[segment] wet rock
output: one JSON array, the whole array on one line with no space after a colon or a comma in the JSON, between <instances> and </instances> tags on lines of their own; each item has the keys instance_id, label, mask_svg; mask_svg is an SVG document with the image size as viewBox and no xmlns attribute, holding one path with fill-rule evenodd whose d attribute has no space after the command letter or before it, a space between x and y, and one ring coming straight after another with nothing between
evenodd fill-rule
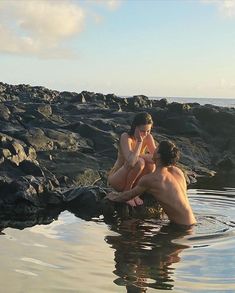
<instances>
[{"instance_id":1,"label":"wet rock","mask_svg":"<svg viewBox=\"0 0 235 293\"><path fill-rule=\"evenodd\" d=\"M59 215L61 211L61 208L59 207L54 208L50 207L50 209L43 209L45 208L39 209L37 207L30 205L30 206L24 203L18 203L18 204L13 211L10 207L5 210L0 210L0 231L4 229L5 228L10 227L16 229L23 229L27 227L31 227L37 225L45 225L49 224L55 220L57 220Z\"/></svg>"},{"instance_id":2,"label":"wet rock","mask_svg":"<svg viewBox=\"0 0 235 293\"><path fill-rule=\"evenodd\" d=\"M103 189L98 187L86 186L88 187L74 188L69 190L64 193L64 200L67 204L67 208L78 216L87 220L96 217L103 215L105 221L109 221L133 217L140 218L161 218L163 214L162 208L160 206L152 197L151 195L147 194L143 194L144 205L136 207L131 207L125 203L115 203L105 198L106 194L107 196L108 189Z\"/></svg>"}]
</instances>

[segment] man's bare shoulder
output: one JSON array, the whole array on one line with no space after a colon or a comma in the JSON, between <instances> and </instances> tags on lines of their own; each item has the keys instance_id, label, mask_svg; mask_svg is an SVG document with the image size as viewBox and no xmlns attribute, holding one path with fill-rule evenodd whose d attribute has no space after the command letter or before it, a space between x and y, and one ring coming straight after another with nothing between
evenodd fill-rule
<instances>
[{"instance_id":1,"label":"man's bare shoulder","mask_svg":"<svg viewBox=\"0 0 235 293\"><path fill-rule=\"evenodd\" d=\"M153 174L155 173L149 173L145 175L140 179L138 184L146 187L149 187L153 181L156 177L157 176Z\"/></svg>"},{"instance_id":2,"label":"man's bare shoulder","mask_svg":"<svg viewBox=\"0 0 235 293\"><path fill-rule=\"evenodd\" d=\"M168 171L173 174L178 175L184 177L184 174L182 170L178 167L174 166L170 166L169 168L168 166Z\"/></svg>"}]
</instances>

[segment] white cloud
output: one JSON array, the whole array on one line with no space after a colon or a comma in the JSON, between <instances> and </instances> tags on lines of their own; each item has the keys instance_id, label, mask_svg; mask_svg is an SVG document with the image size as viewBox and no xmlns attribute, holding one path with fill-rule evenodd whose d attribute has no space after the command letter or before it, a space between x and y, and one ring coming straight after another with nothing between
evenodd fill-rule
<instances>
[{"instance_id":1,"label":"white cloud","mask_svg":"<svg viewBox=\"0 0 235 293\"><path fill-rule=\"evenodd\" d=\"M223 3L220 3L220 8L225 15L230 17L234 17L235 15L235 0L224 0Z\"/></svg>"},{"instance_id":2,"label":"white cloud","mask_svg":"<svg viewBox=\"0 0 235 293\"><path fill-rule=\"evenodd\" d=\"M115 10L122 4L120 3L124 0L90 0L91 3L100 4L104 5L105 6L109 9L111 10Z\"/></svg>"},{"instance_id":3,"label":"white cloud","mask_svg":"<svg viewBox=\"0 0 235 293\"><path fill-rule=\"evenodd\" d=\"M0 0L0 52L30 56L36 56L42 58L70 58L76 56L75 52L69 46L69 39L75 39L84 28L85 24L85 19L88 17L94 19L96 23L102 22L103 17L95 12L95 4L101 4L111 10L116 10L119 6L122 0L86 0L86 2L75 0L9 0ZM83 5L87 3L93 4L91 9Z\"/></svg>"},{"instance_id":4,"label":"white cloud","mask_svg":"<svg viewBox=\"0 0 235 293\"><path fill-rule=\"evenodd\" d=\"M235 0L203 0L201 1L207 4L211 4L216 5L218 9L223 16L228 17L235 17Z\"/></svg>"},{"instance_id":5,"label":"white cloud","mask_svg":"<svg viewBox=\"0 0 235 293\"><path fill-rule=\"evenodd\" d=\"M42 0L30 0L13 1L1 0L0 5L0 52L4 52L22 54L30 54L42 57L70 57L74 54L72 51L63 47L63 42L68 39L78 34L83 29L85 17L85 11L80 7L78 5L67 0L60 1Z\"/></svg>"},{"instance_id":6,"label":"white cloud","mask_svg":"<svg viewBox=\"0 0 235 293\"><path fill-rule=\"evenodd\" d=\"M108 6L109 9L114 10L118 8L120 6L121 2L120 0L109 0L105 1L107 6Z\"/></svg>"}]
</instances>

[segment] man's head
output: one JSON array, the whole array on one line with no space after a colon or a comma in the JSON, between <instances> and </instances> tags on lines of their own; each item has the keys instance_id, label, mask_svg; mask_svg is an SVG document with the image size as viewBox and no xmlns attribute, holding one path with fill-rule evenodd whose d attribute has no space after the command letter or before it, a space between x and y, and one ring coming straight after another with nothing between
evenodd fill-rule
<instances>
[{"instance_id":1,"label":"man's head","mask_svg":"<svg viewBox=\"0 0 235 293\"><path fill-rule=\"evenodd\" d=\"M175 146L175 144L170 141L161 141L154 153L153 158L154 162L158 164L159 163L163 166L175 165L179 159L180 155L179 149Z\"/></svg>"}]
</instances>

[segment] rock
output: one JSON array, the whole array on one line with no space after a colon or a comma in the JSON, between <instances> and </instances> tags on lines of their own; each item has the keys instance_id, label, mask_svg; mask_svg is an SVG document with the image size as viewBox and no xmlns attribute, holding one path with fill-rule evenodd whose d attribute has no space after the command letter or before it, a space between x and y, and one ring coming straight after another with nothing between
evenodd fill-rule
<instances>
[{"instance_id":1,"label":"rock","mask_svg":"<svg viewBox=\"0 0 235 293\"><path fill-rule=\"evenodd\" d=\"M235 158L229 157L230 156L225 156L225 157L218 161L217 165L221 172L221 173L223 172L227 172L233 170L235 167Z\"/></svg>"},{"instance_id":2,"label":"rock","mask_svg":"<svg viewBox=\"0 0 235 293\"><path fill-rule=\"evenodd\" d=\"M10 117L10 113L11 114L9 109L4 104L0 104L0 120L2 120L9 121Z\"/></svg>"},{"instance_id":3,"label":"rock","mask_svg":"<svg viewBox=\"0 0 235 293\"><path fill-rule=\"evenodd\" d=\"M46 104L47 105L40 105L37 110L38 110L38 112L46 116L47 117L51 116L52 114L52 109L50 105Z\"/></svg>"},{"instance_id":4,"label":"rock","mask_svg":"<svg viewBox=\"0 0 235 293\"><path fill-rule=\"evenodd\" d=\"M175 102L170 103L172 104L168 104L168 108L170 112L172 112L180 114L189 112L191 108L189 104L183 104Z\"/></svg>"},{"instance_id":5,"label":"rock","mask_svg":"<svg viewBox=\"0 0 235 293\"><path fill-rule=\"evenodd\" d=\"M67 101L65 102L80 103L86 103L85 95L83 93L77 94L78 93L64 91L60 93L60 98L61 102L65 103L63 102Z\"/></svg>"},{"instance_id":6,"label":"rock","mask_svg":"<svg viewBox=\"0 0 235 293\"><path fill-rule=\"evenodd\" d=\"M197 136L201 134L199 123L194 116L187 116L187 118L186 119L182 119L182 117L176 116L168 116L168 119L167 117L161 125L171 133L174 134L182 134L186 135Z\"/></svg>"},{"instance_id":7,"label":"rock","mask_svg":"<svg viewBox=\"0 0 235 293\"><path fill-rule=\"evenodd\" d=\"M34 128L32 127L29 131L25 132L22 136L23 140L29 145L35 148L36 151L44 151L51 150L54 148L54 144L52 139L48 138L43 130L39 128Z\"/></svg>"},{"instance_id":8,"label":"rock","mask_svg":"<svg viewBox=\"0 0 235 293\"><path fill-rule=\"evenodd\" d=\"M101 152L104 154L111 153L113 154L116 148L115 147L115 137L112 133L101 130L95 127L88 124L81 124L78 128L77 130L80 135L86 138L88 138L94 142L94 148L97 152Z\"/></svg>"},{"instance_id":9,"label":"rock","mask_svg":"<svg viewBox=\"0 0 235 293\"><path fill-rule=\"evenodd\" d=\"M188 184L194 184L198 180L210 180L215 184L214 178L221 176L232 181L235 173L235 109L208 105L202 106L197 103L184 104L176 103L169 103L167 99L153 100L143 95L139 95L128 98L122 98L112 94L104 94L85 91L80 93L50 90L41 86L19 85L11 85L0 82L0 209L7 215L12 216L12 211L16 211L19 220L21 212L23 216L40 213L42 209L58 207L62 210L68 207L76 214L86 219L103 214L108 218L128 217L132 216L139 217L148 215L147 202L142 208L132 209L125 204L116 205L103 200L106 190L107 172L114 163L117 155L120 133L129 131L131 122L136 112L147 111L152 115L154 123L152 133L157 142L169 138L181 149L180 167L184 169ZM159 217L158 209L152 210L153 202L149 205L150 216ZM69 197L65 197L65 190L71 193Z\"/></svg>"},{"instance_id":10,"label":"rock","mask_svg":"<svg viewBox=\"0 0 235 293\"><path fill-rule=\"evenodd\" d=\"M64 193L64 200L67 204L67 208L78 216L84 219L89 220L93 217L98 216L102 213L101 208L101 199L107 194L102 189L98 188L82 187L84 188L75 188L71 190Z\"/></svg>"},{"instance_id":11,"label":"rock","mask_svg":"<svg viewBox=\"0 0 235 293\"><path fill-rule=\"evenodd\" d=\"M20 169L27 175L31 175L30 174L34 176L44 177L45 176L43 171L37 162L38 161L34 161L24 160L19 165Z\"/></svg>"},{"instance_id":12,"label":"rock","mask_svg":"<svg viewBox=\"0 0 235 293\"><path fill-rule=\"evenodd\" d=\"M143 95L137 95L139 96L134 96L130 98L127 99L128 104L127 105L127 109L132 111L136 110L139 111L139 109L144 109L153 107L152 106L152 101L148 99L149 98Z\"/></svg>"}]
</instances>

